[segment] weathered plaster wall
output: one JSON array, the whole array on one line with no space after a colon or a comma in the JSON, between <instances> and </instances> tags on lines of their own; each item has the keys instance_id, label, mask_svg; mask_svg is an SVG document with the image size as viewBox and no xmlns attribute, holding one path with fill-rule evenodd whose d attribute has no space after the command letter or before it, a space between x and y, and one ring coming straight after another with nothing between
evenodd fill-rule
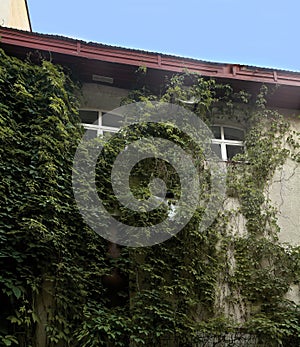
<instances>
[{"instance_id":1,"label":"weathered plaster wall","mask_svg":"<svg viewBox=\"0 0 300 347\"><path fill-rule=\"evenodd\" d=\"M85 83L82 88L80 96L79 94L80 106L82 108L93 108L102 110L106 111L110 111L120 106L122 99L128 95L128 91L124 89L117 88L109 86L102 85L94 83Z\"/></svg>"},{"instance_id":2,"label":"weathered plaster wall","mask_svg":"<svg viewBox=\"0 0 300 347\"><path fill-rule=\"evenodd\" d=\"M274 205L278 210L278 224L280 228L279 237L279 241L294 246L300 246L300 164L288 159L281 169L276 172L271 183L269 190L269 197ZM300 131L300 120L299 116L300 112L295 110L280 110L289 120L293 130ZM300 290L299 285L292 285L286 295L286 299L293 301L298 305L300 302Z\"/></svg>"},{"instance_id":3,"label":"weathered plaster wall","mask_svg":"<svg viewBox=\"0 0 300 347\"><path fill-rule=\"evenodd\" d=\"M7 27L30 31L31 29L25 0L0 0L0 25Z\"/></svg>"},{"instance_id":4,"label":"weathered plaster wall","mask_svg":"<svg viewBox=\"0 0 300 347\"><path fill-rule=\"evenodd\" d=\"M287 160L282 169L277 171L274 177L269 190L269 196L275 206L278 210L278 223L281 230L279 234L279 240L282 242L287 242L293 246L300 245L300 165L291 160ZM281 110L288 118L292 126L293 130L300 131L300 118L298 117L299 111Z\"/></svg>"}]
</instances>

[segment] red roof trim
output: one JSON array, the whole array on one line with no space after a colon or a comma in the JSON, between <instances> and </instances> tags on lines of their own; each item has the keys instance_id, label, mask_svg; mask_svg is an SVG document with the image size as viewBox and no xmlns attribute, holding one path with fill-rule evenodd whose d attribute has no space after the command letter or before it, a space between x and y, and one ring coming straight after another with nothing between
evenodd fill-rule
<instances>
[{"instance_id":1,"label":"red roof trim","mask_svg":"<svg viewBox=\"0 0 300 347\"><path fill-rule=\"evenodd\" d=\"M270 83L294 86L300 86L300 73L280 70L276 70L261 68L256 68L233 64L225 64L204 62L193 59L179 57L141 51L85 42L73 39L34 33L5 28L0 27L1 43L6 44L24 47L30 49L40 50L102 61L137 66L145 66L150 68L174 72L181 72L186 69L192 72L197 72L204 76L211 76L221 78Z\"/></svg>"}]
</instances>

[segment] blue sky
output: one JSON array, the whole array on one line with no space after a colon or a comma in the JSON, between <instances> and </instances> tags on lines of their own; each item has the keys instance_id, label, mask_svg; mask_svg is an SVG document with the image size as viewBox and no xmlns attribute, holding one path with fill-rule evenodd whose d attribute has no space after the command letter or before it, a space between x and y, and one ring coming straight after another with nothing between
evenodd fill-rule
<instances>
[{"instance_id":1,"label":"blue sky","mask_svg":"<svg viewBox=\"0 0 300 347\"><path fill-rule=\"evenodd\" d=\"M172 0L87 0L83 1L65 0L27 0L30 13L33 31L42 33L57 34L80 39L119 46L171 54L216 62L237 63L258 66L300 71L300 0L251 0Z\"/></svg>"}]
</instances>

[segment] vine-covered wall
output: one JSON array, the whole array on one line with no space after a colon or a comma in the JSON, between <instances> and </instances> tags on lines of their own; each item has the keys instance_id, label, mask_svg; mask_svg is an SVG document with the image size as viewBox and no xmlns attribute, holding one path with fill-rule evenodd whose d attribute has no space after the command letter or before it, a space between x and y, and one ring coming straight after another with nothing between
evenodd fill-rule
<instances>
[{"instance_id":1,"label":"vine-covered wall","mask_svg":"<svg viewBox=\"0 0 300 347\"><path fill-rule=\"evenodd\" d=\"M188 255L193 269L205 269L198 278L193 278L192 283L200 285L192 294L190 285L187 296L196 300L196 315L195 320L200 321L198 331L202 331L203 325L212 335L241 330L255 335L261 343L292 345L298 345L299 293L294 293L299 286L299 249L296 241L292 244L282 244L282 238L290 232L288 222L281 230L278 218L291 218L299 231L299 203L296 193L299 188L297 181L299 170L299 118L298 113L283 115L278 110L267 108L267 96L273 91L262 85L258 95L250 95L244 91L235 92L228 86L217 85L214 81L189 74L173 78L159 96L155 96L145 88L131 94L132 100L160 100L185 104L184 100L199 100L188 107L209 125L222 123L238 125L246 130L245 152L234 157L233 161L227 164L227 198L224 202L224 209L204 237L210 247L206 248L199 239L196 243L199 247ZM281 187L292 177L296 186L289 196L280 192L281 202L286 198L294 201L293 210L283 217L277 202L270 199L275 183ZM184 230L190 235L195 232L196 226L192 223ZM179 254L185 247L181 245L174 253ZM285 176L278 179L278 174L283 172ZM205 267L208 263L213 264L213 268ZM207 290L201 291L201 283ZM210 255L209 249L214 250Z\"/></svg>"},{"instance_id":2,"label":"vine-covered wall","mask_svg":"<svg viewBox=\"0 0 300 347\"><path fill-rule=\"evenodd\" d=\"M209 125L214 124L215 120L238 124L246 130L245 152L235 157L232 163L227 165L227 199L213 224L203 232L198 227L204 212L200 208L184 229L174 237L159 245L141 248L117 247L104 240L85 225L77 209L72 192L71 177L73 157L83 131L79 125L77 96L78 90L63 69L45 61L34 63L6 56L1 50L0 59L1 182L0 231L0 298L2 305L0 313L0 343L4 346L78 346L82 347L105 346L167 346L167 342L176 346L204 345L207 341L243 341L245 345L263 343L270 345L299 346L299 307L288 298L289 289L299 286L299 247L280 243L277 205L269 199L275 184L281 185L281 171L291 164L299 167L299 133L291 131L290 122L299 126L297 115L283 117L278 111L267 108L268 89L263 85L259 95L251 95L194 75L186 74L175 76L158 90L152 91L143 86L129 94L123 103L152 100L178 103L193 98L198 101L188 107ZM98 162L99 194L113 204L112 192L108 189L110 176L105 174L112 163L121 140L117 139L105 146L105 157ZM173 129L164 132L160 127L160 132L190 152L205 177L203 159L195 147ZM145 161L146 169L165 177L167 168ZM144 166L137 166L136 177L143 182L148 180ZM145 129L136 128L126 134L133 139L145 134ZM140 185L132 187L141 197L150 193L147 187ZM126 94L111 88L107 93L118 101ZM127 214L122 216L124 222L131 222L137 215ZM175 197L180 187L172 181Z\"/></svg>"}]
</instances>

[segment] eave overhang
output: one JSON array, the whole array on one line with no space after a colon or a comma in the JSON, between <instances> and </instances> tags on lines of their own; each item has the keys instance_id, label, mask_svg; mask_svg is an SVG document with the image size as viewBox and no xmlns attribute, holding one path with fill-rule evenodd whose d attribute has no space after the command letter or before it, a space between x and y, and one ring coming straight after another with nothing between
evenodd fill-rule
<instances>
[{"instance_id":1,"label":"eave overhang","mask_svg":"<svg viewBox=\"0 0 300 347\"><path fill-rule=\"evenodd\" d=\"M135 71L137 67L144 66L156 75L161 72L164 73L175 73L187 70L191 72L196 72L203 76L215 78L219 80L232 81L234 85L239 86L244 84L249 85L259 84L263 83L283 86L283 99L285 100L280 107L291 107L299 109L300 105L299 93L300 89L300 73L289 71L254 67L235 64L213 63L199 60L130 49L86 42L74 39L59 36L34 33L0 27L1 43L3 47L8 49L9 53L17 52L20 54L36 50L44 52L55 59L57 63L70 64L79 68L88 70L95 69L105 69L113 64L115 73L119 68L124 76L124 80L133 78L132 71Z\"/></svg>"}]
</instances>

